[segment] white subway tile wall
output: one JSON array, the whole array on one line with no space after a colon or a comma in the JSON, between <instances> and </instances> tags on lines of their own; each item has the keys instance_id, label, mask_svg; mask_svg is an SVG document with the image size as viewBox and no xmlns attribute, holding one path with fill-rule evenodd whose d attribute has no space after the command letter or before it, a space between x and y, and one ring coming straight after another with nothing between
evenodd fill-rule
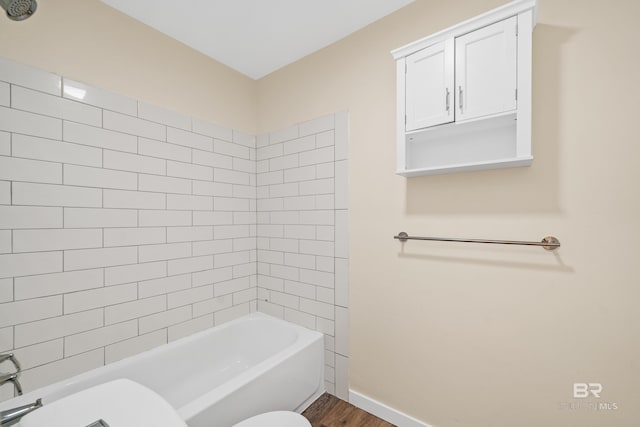
<instances>
[{"instance_id":1,"label":"white subway tile wall","mask_svg":"<svg viewBox=\"0 0 640 427\"><path fill-rule=\"evenodd\" d=\"M22 384L25 392L121 359L258 310L325 333L327 390L347 399L348 326L347 149L347 113L332 114L259 137L234 130L0 58L0 352L14 351L23 364ZM0 401L14 396L7 385L0 390Z\"/></svg>"},{"instance_id":2,"label":"white subway tile wall","mask_svg":"<svg viewBox=\"0 0 640 427\"><path fill-rule=\"evenodd\" d=\"M255 137L46 72L0 59L0 351L15 351L24 369L21 379L26 391L168 342L256 309ZM0 401L14 395L7 384L0 394Z\"/></svg>"},{"instance_id":3,"label":"white subway tile wall","mask_svg":"<svg viewBox=\"0 0 640 427\"><path fill-rule=\"evenodd\" d=\"M326 346L325 361L325 384L328 391L348 401L348 238L347 234L348 206L347 113L336 113L257 137L257 212L258 310L324 333Z\"/></svg>"}]
</instances>

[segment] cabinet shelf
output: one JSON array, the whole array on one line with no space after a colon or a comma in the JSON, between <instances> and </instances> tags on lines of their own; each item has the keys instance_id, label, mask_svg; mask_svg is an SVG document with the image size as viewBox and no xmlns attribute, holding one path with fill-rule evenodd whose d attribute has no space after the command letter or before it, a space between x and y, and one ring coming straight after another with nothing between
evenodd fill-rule
<instances>
[{"instance_id":1,"label":"cabinet shelf","mask_svg":"<svg viewBox=\"0 0 640 427\"><path fill-rule=\"evenodd\" d=\"M397 171L398 174L407 177L489 169L522 166L527 166L531 164L533 157L529 155L520 155L516 152L516 148L512 142L515 138L517 118L515 112L510 112L487 118L481 118L464 122L456 122L433 127L427 129L406 134L405 152L407 157L405 161L406 169Z\"/></svg>"},{"instance_id":2,"label":"cabinet shelf","mask_svg":"<svg viewBox=\"0 0 640 427\"><path fill-rule=\"evenodd\" d=\"M513 167L528 166L532 163L533 157L529 156L530 157L500 159L496 159L486 162L476 162L464 164L452 164L442 167L437 167L414 169L410 169L399 171L397 171L398 176L411 177L442 174L477 171L481 170L507 168Z\"/></svg>"}]
</instances>

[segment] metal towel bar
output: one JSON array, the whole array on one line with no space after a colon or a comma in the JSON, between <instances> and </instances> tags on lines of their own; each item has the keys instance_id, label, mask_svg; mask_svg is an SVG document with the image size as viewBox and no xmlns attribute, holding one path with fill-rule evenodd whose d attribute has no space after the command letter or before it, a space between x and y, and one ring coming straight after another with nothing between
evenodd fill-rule
<instances>
[{"instance_id":1,"label":"metal towel bar","mask_svg":"<svg viewBox=\"0 0 640 427\"><path fill-rule=\"evenodd\" d=\"M455 242L476 243L495 244L514 245L537 246L543 247L545 250L552 251L560 247L560 243L558 239L552 236L544 237L540 242L524 241L496 240L474 239L445 238L435 237L424 237L410 236L405 232L401 232L393 238L405 242L408 240L421 240L434 241Z\"/></svg>"}]
</instances>

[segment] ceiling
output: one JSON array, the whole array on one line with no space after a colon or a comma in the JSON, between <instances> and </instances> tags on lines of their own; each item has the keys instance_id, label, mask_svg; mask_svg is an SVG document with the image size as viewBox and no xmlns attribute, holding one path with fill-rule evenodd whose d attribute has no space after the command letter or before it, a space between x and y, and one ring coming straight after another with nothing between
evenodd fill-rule
<instances>
[{"instance_id":1,"label":"ceiling","mask_svg":"<svg viewBox=\"0 0 640 427\"><path fill-rule=\"evenodd\" d=\"M258 79L301 58L333 43L414 1L410 0L101 0L106 4L254 79Z\"/></svg>"}]
</instances>

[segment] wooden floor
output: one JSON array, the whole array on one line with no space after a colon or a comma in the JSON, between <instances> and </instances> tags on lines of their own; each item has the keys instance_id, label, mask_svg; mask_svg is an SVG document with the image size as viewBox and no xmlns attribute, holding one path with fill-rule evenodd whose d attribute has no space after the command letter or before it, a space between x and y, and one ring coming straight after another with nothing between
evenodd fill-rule
<instances>
[{"instance_id":1,"label":"wooden floor","mask_svg":"<svg viewBox=\"0 0 640 427\"><path fill-rule=\"evenodd\" d=\"M395 427L395 426L332 395L324 393L302 413L310 422L313 427Z\"/></svg>"}]
</instances>

